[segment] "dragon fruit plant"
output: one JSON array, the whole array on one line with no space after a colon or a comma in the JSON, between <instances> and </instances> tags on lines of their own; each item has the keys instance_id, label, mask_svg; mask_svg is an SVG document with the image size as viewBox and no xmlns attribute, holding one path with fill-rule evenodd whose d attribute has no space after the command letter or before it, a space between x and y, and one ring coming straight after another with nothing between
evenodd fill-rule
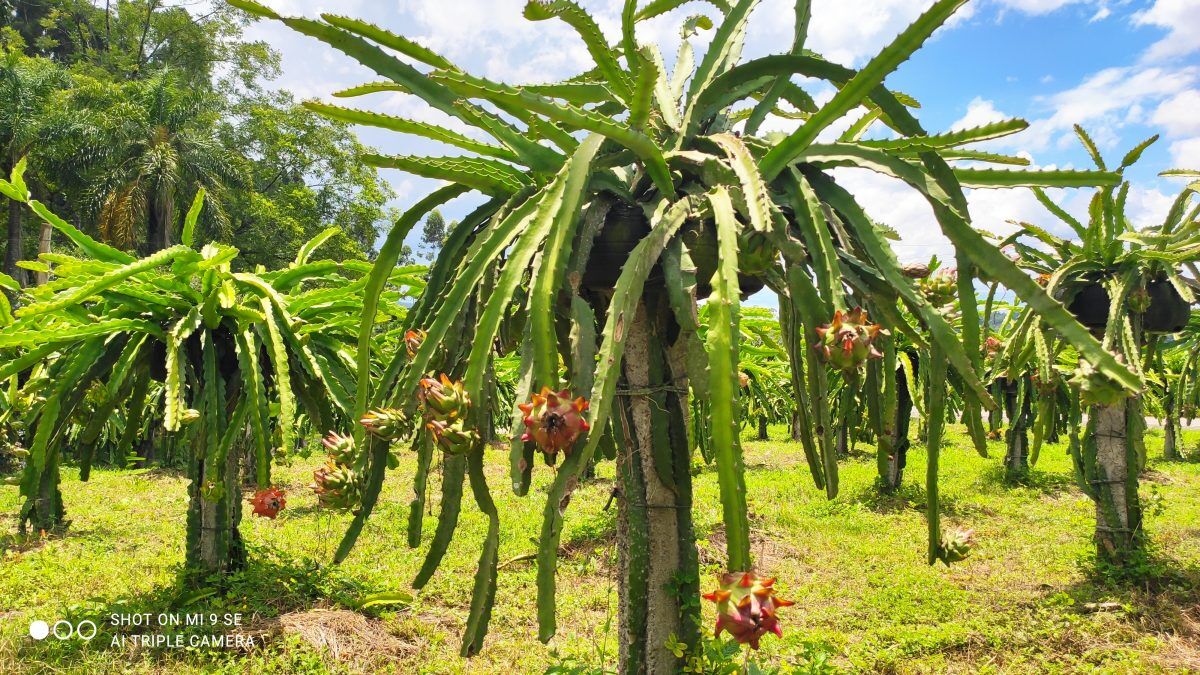
<instances>
[{"instance_id":1,"label":"dragon fruit plant","mask_svg":"<svg viewBox=\"0 0 1200 675\"><path fill-rule=\"evenodd\" d=\"M1157 135L1133 147L1114 169L1122 182L1096 190L1084 222L1055 205L1040 189L1034 195L1073 235L1063 239L1050 233L1056 229L1024 224L1006 240L1021 243L1019 266L1037 277L1050 295L1059 299L1098 336L1109 359L1128 365L1134 378L1119 377L1087 357L1061 368L1069 377L1057 378L1060 356L1072 352L1064 340L1032 308L1024 311L1006 349L1009 370L1037 375L1043 392L1036 409L1034 448L1062 413L1054 390L1059 379L1066 379L1070 388L1067 416L1072 422L1070 447L1079 486L1095 502L1097 557L1119 567L1139 560L1145 541L1137 483L1145 461L1143 396L1148 385L1171 377L1159 369L1162 359L1153 358L1162 347L1161 336L1187 330L1195 294L1181 272L1200 262L1200 234L1194 224L1200 211L1194 184L1181 190L1161 224L1137 230L1125 208L1130 187L1123 175L1157 139ZM1085 130L1076 126L1077 137L1098 168L1110 167ZM1174 169L1161 174L1195 178L1200 172Z\"/></svg>"},{"instance_id":2,"label":"dragon fruit plant","mask_svg":"<svg viewBox=\"0 0 1200 675\"><path fill-rule=\"evenodd\" d=\"M926 199L957 254L958 294L970 294L977 271L1004 282L1105 372L1117 378L1129 376L1067 312L970 225L964 187L1108 185L1116 176L1106 172L995 170L977 162L1027 163L962 146L1018 132L1028 124L1016 119L940 134L927 131L914 116L915 100L887 89L883 81L966 1L939 0L860 70L830 62L806 44L811 3L795 2L795 39L787 53L743 60L745 28L758 0L717 1L683 22L683 43L670 73L658 45L639 41L639 25L688 2L623 2L618 33L609 34L574 0L529 0L523 12L530 21L561 20L579 34L595 66L561 82L519 85L478 77L414 40L365 21L325 13L319 20L286 17L252 0L227 0L255 16L280 21L341 51L374 73L375 81L336 94L343 100L384 92L416 98L473 133L353 107L310 102L309 109L344 122L381 127L453 146L448 156L375 155L368 162L446 182L403 214L380 249L370 289L379 290L408 233L430 211L471 191L483 197L449 234L407 323L427 333L412 356L402 353L375 378L368 373L376 304L368 294L361 318L356 413L386 405L415 411L420 383L430 371L454 373L471 401L483 401L497 355L520 354L518 403L532 402L534 392L568 390L587 401L588 409L562 412L563 427L527 426L528 410L511 410L510 482L519 495L529 488L540 433L560 458L547 495L537 561L537 613L541 640L554 636L557 556L567 505L589 466L606 455L617 461L621 670L673 672L679 660L666 646L670 635L693 645L700 635L693 599L699 596L687 413L690 396L703 398L727 537L727 570L752 571L744 468L738 437L741 296L765 288L778 297L797 398L797 428L809 444L829 445L827 366L810 347L835 308L868 304L883 326L936 345L960 388L981 407L995 406L983 384L978 314L972 302L960 335L907 277L882 233L833 172L854 166L898 178ZM415 586L428 582L454 534L464 478L488 522L462 648L467 656L481 649L495 595L500 526L478 443L463 456L446 453L439 528ZM348 556L378 496L386 469L387 441L368 437L362 506L334 558ZM417 532L432 443L416 434L418 456L410 534ZM835 93L821 104L793 78L831 83ZM467 412L467 429L485 429L488 405ZM824 487L837 467L811 463L814 481ZM821 133L850 114L848 130L829 143ZM697 56L690 39L700 30L713 31L706 50ZM791 120L789 133L763 133L766 120ZM707 299L703 329L697 301Z\"/></svg>"},{"instance_id":3,"label":"dragon fruit plant","mask_svg":"<svg viewBox=\"0 0 1200 675\"><path fill-rule=\"evenodd\" d=\"M350 418L355 379L342 357L347 336L340 323L341 307L361 305L370 263L309 260L323 243L339 231L332 228L306 244L292 265L279 271L236 271L237 248L218 244L194 246L195 228L203 203L203 193L198 194L178 234L180 243L141 259L87 236L28 196L18 165L10 180L0 180L0 193L32 209L75 249L71 255L55 253L42 257L52 282L26 290L15 313L0 312L0 349L21 349L21 356L0 365L0 380L27 369L33 373L19 394L45 400L29 417L29 454L21 482L21 526L50 531L63 523L65 509L58 486L61 453L73 452L86 481L105 425L115 418L124 419L116 456L130 458L146 430L156 428L186 451L190 498L186 523L185 567L195 584L242 566L245 552L238 527L242 513L242 451L253 453L254 478L260 489L269 490L272 461L296 448L301 414L316 425L332 428ZM414 269L388 267L386 300L392 302L423 283ZM249 448L238 441L249 430Z\"/></svg>"}]
</instances>

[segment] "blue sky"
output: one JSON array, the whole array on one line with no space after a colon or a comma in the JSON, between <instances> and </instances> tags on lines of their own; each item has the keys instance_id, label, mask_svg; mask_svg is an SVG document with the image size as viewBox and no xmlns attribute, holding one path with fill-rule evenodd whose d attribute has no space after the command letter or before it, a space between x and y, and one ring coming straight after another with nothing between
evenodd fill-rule
<instances>
[{"instance_id":1,"label":"blue sky","mask_svg":"<svg viewBox=\"0 0 1200 675\"><path fill-rule=\"evenodd\" d=\"M1162 217L1182 183L1157 178L1158 171L1173 167L1200 168L1200 0L972 0L886 83L923 103L918 115L927 130L938 131L1021 116L1032 124L1027 132L989 144L997 151L1026 155L1037 167L1084 168L1091 164L1074 139L1071 124L1082 123L1115 164L1130 146L1156 133L1163 137L1131 172L1130 212L1135 224L1148 225ZM522 19L520 0L259 0L285 14L311 16L328 11L367 19L416 39L472 72L513 83L556 80L591 68L588 56L575 34L559 21L532 23ZM847 65L862 65L931 3L919 0L814 0L809 47ZM270 21L253 25L249 36L270 41L283 54L282 75L274 84L295 91L299 97L328 99L332 91L374 79L373 74L321 44ZM949 251L922 199L896 183L861 171L842 170L837 179L852 189L873 217L896 228L903 236L896 249L902 260L923 259ZM969 195L975 225L999 233L1010 229L1007 220L1026 220L1065 233L1027 191L979 190ZM788 50L794 0L762 0L752 20L745 53L748 58ZM658 44L671 64L678 44L678 26L684 15L713 9L704 3L696 3L639 26L639 40ZM459 126L411 97L384 94L354 103L383 112ZM393 154L452 154L449 148L390 133L361 129L363 141ZM435 186L434 182L389 171L384 173L397 189L397 207L406 207ZM615 42L621 0L581 0ZM1083 213L1090 195L1082 190L1063 191L1051 195L1071 212ZM449 217L463 213L472 203L466 196L444 209ZM767 127L787 129L791 121L771 120ZM708 36L701 33L693 44L701 51ZM812 91L819 101L832 93L819 88Z\"/></svg>"}]
</instances>

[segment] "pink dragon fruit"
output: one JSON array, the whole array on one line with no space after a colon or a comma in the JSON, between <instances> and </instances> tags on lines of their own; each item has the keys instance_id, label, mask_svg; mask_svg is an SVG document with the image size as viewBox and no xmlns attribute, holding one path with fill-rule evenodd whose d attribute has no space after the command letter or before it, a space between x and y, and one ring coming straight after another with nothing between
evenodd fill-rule
<instances>
[{"instance_id":1,"label":"pink dragon fruit","mask_svg":"<svg viewBox=\"0 0 1200 675\"><path fill-rule=\"evenodd\" d=\"M776 614L777 609L795 604L777 597L773 586L775 578L762 579L752 572L730 572L721 576L718 589L701 597L717 604L717 617L714 636L719 636L722 631L727 631L736 642L758 649L760 639L768 632L782 638L782 632Z\"/></svg>"},{"instance_id":2,"label":"pink dragon fruit","mask_svg":"<svg viewBox=\"0 0 1200 675\"><path fill-rule=\"evenodd\" d=\"M832 323L815 329L820 340L814 347L819 352L826 362L845 372L855 372L870 358L881 358L882 354L875 348L874 341L884 330L877 324L870 324L866 311L859 306L845 314L840 310L835 311Z\"/></svg>"},{"instance_id":3,"label":"pink dragon fruit","mask_svg":"<svg viewBox=\"0 0 1200 675\"><path fill-rule=\"evenodd\" d=\"M556 393L544 386L540 393L533 394L530 402L517 405L519 409L525 414L524 423L528 429L520 440L536 442L549 463L553 464L558 451L568 452L582 433L588 431L589 425L581 414L588 409L589 402L581 397L572 400L568 388Z\"/></svg>"}]
</instances>

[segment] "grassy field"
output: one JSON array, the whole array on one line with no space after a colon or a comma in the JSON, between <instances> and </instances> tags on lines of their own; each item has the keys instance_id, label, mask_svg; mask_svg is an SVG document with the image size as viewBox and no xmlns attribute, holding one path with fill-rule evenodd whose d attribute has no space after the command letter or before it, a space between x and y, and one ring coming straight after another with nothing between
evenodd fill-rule
<instances>
[{"instance_id":1,"label":"grassy field","mask_svg":"<svg viewBox=\"0 0 1200 675\"><path fill-rule=\"evenodd\" d=\"M616 590L611 578L615 509L606 510L612 468L577 493L569 508L559 578L559 633L548 647L536 640L532 553L550 468L540 467L531 498L516 498L507 491L506 462L498 451L489 461L503 521L499 596L484 654L468 662L456 656L485 519L467 505L457 539L434 580L408 604L349 611L366 594L407 589L425 553L405 546L410 466L391 473L382 501L352 556L342 567L325 566L346 520L318 510L308 485L316 459L281 468L276 478L288 488L288 507L276 521L248 517L243 529L252 560L225 597L180 598L175 579L181 560L186 483L172 473L100 471L85 485L68 468L63 491L72 525L63 537L20 539L15 536L16 487L0 486L0 672L540 672L554 665L591 670L613 667ZM978 543L969 559L948 569L924 564L924 454L914 447L901 494L881 499L873 487L874 461L864 446L843 464L842 495L830 502L811 485L798 444L776 441L746 443L755 553L761 571L778 576L781 595L798 602L784 613L784 639L766 639L757 663L815 673L831 669L865 672L1180 672L1200 670L1200 463L1151 461L1143 486L1153 553L1141 579L1120 581L1096 572L1091 557L1092 504L1075 488L1063 446L1046 447L1029 487L1004 486L995 443L990 460L978 458L955 428L943 453L943 501L948 525L974 528ZM255 640L253 649L155 648L129 644L132 634L203 634L213 629L109 627L111 614L242 612L241 625L229 631ZM722 548L715 473L701 466L695 475L703 574L717 572ZM35 642L27 636L30 620L89 619L101 625L96 639ZM1158 456L1162 432L1151 432L1150 455ZM428 518L425 530L427 544L436 518Z\"/></svg>"}]
</instances>

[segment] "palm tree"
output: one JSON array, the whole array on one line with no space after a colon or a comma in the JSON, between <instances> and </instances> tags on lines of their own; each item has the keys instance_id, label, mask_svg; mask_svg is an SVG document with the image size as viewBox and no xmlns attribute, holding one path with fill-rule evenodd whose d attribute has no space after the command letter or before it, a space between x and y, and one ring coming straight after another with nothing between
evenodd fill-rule
<instances>
[{"instance_id":1,"label":"palm tree","mask_svg":"<svg viewBox=\"0 0 1200 675\"><path fill-rule=\"evenodd\" d=\"M101 238L127 250L139 245L145 254L168 248L175 241L174 224L180 212L176 205L188 203L200 187L208 194L205 226L221 231L229 225L223 205L227 188L244 183L240 157L221 145L215 132L218 115L214 97L183 87L173 73L167 70L147 79L115 86L81 77L63 110L67 110L50 134L58 141L58 175L82 194L84 206L92 213Z\"/></svg>"}]
</instances>

